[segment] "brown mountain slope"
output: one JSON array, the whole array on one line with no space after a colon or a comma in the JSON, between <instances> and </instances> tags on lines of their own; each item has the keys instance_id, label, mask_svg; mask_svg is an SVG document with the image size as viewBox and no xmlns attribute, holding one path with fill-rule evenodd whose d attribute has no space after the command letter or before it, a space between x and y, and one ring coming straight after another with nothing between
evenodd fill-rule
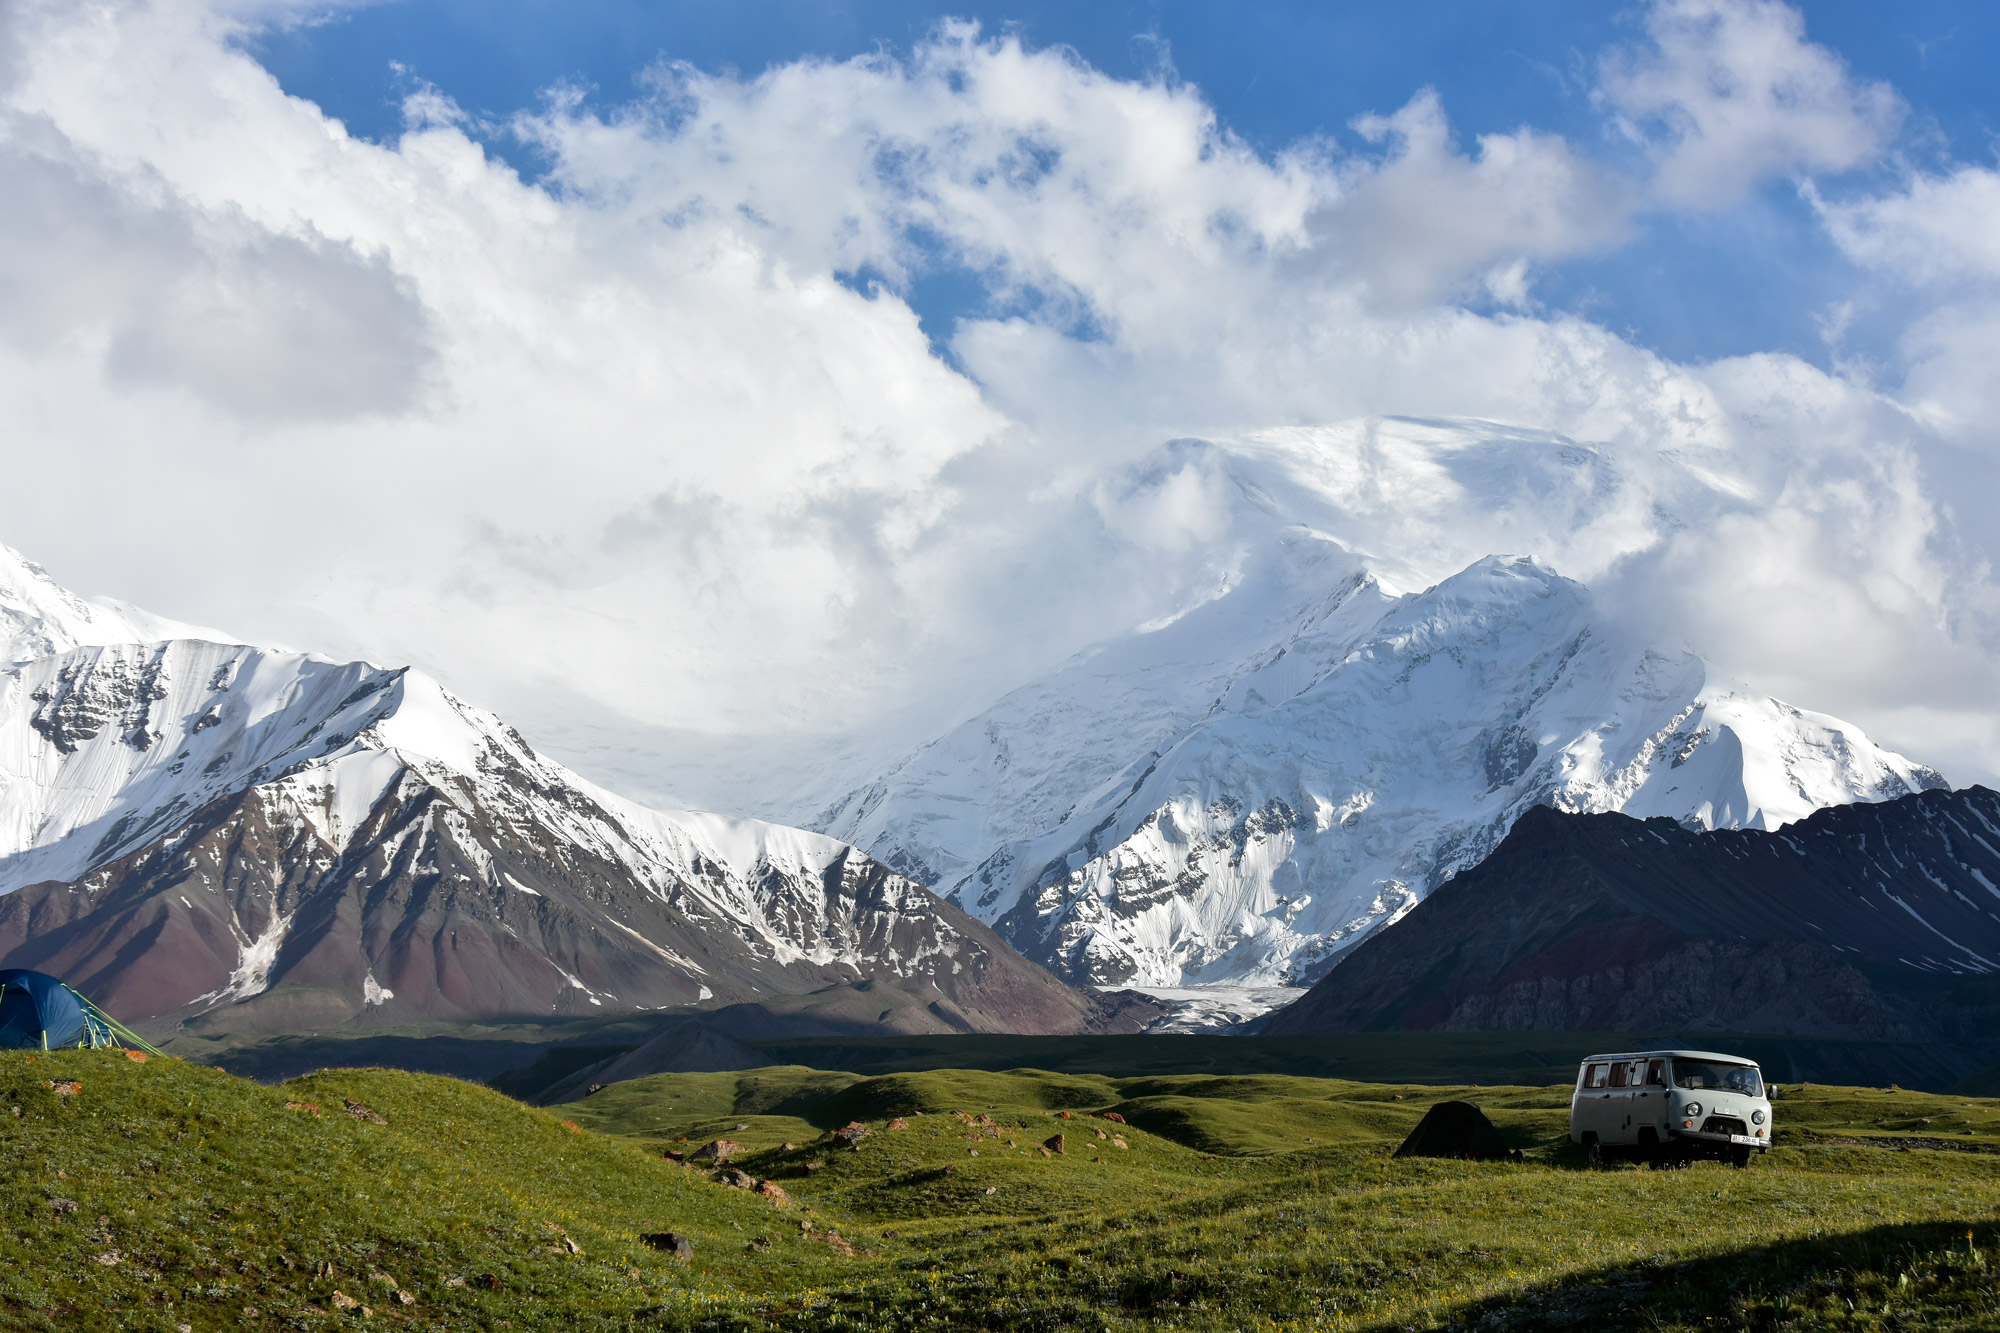
<instances>
[{"instance_id":1,"label":"brown mountain slope","mask_svg":"<svg viewBox=\"0 0 2000 1333\"><path fill-rule=\"evenodd\" d=\"M1978 788L1926 792L1883 803L1829 808L1778 831L1692 832L1671 821L1531 810L1486 861L1442 886L1402 920L1356 948L1306 995L1265 1024L1267 1035L1394 1030L1714 1030L1946 1043L1974 1055L2000 1049L2000 808L2000 794Z\"/></svg>"},{"instance_id":2,"label":"brown mountain slope","mask_svg":"<svg viewBox=\"0 0 2000 1333\"><path fill-rule=\"evenodd\" d=\"M851 848L811 872L763 863L749 889L767 929L746 929L717 910L719 868L696 859L689 880L664 887L636 882L627 867L549 829L492 814L407 771L338 848L321 837L282 783L222 798L156 843L104 865L77 882L33 884L0 899L0 962L62 974L119 1016L202 1032L311 1031L346 1025L391 1026L428 1021L538 1019L798 995L848 983L875 982L888 989L876 1006L897 1030L1071 1032L1090 1029L1104 1007L1016 954L984 926Z\"/></svg>"}]
</instances>

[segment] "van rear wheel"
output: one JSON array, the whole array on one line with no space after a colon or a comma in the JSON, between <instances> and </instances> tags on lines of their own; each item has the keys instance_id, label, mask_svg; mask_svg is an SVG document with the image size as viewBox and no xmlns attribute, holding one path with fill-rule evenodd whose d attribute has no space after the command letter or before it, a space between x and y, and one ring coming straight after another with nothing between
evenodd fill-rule
<instances>
[{"instance_id":1,"label":"van rear wheel","mask_svg":"<svg viewBox=\"0 0 2000 1333\"><path fill-rule=\"evenodd\" d=\"M1597 1138L1593 1135L1586 1138L1584 1145L1584 1156L1586 1165L1594 1169L1603 1166L1603 1154L1601 1146Z\"/></svg>"}]
</instances>

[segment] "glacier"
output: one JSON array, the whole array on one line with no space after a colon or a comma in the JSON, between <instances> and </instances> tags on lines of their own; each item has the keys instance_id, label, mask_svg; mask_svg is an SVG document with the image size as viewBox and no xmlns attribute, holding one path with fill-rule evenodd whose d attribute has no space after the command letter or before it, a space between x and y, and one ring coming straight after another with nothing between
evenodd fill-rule
<instances>
[{"instance_id":1,"label":"glacier","mask_svg":"<svg viewBox=\"0 0 2000 1333\"><path fill-rule=\"evenodd\" d=\"M1482 859L1530 806L1668 816L1696 828L1777 828L1827 805L1886 799L1947 784L1937 772L1874 744L1857 726L1764 696L1601 612L1585 586L1530 556L1480 555L1426 587L1397 586L1486 541L1525 536L1584 562L1583 542L1615 551L1633 506L1608 459L1559 436L1417 423L1397 432L1269 432L1234 443L1175 441L1158 467L1199 467L1229 497L1233 541L1219 552L1212 582L1176 612L1104 640L913 751L876 779L831 801L810 822L938 890L1062 976L1099 986L1310 985L1355 943L1405 913L1441 882ZM1427 551L1405 529L1440 492L1453 487L1486 493L1506 521L1441 528ZM1728 487L1719 483L1685 502L1728 504Z\"/></svg>"}]
</instances>

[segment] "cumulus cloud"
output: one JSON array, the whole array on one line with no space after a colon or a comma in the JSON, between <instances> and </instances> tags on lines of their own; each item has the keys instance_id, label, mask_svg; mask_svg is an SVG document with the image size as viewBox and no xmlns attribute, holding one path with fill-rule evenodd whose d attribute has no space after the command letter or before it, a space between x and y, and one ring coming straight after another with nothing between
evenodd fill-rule
<instances>
[{"instance_id":1,"label":"cumulus cloud","mask_svg":"<svg viewBox=\"0 0 2000 1333\"><path fill-rule=\"evenodd\" d=\"M1617 243L1645 189L1532 128L1458 144L1435 95L1361 123L1366 150L1313 141L1263 156L1228 132L1196 90L1168 78L1115 80L1074 57L952 24L907 56L791 63L750 79L663 65L638 99L604 110L561 96L501 128L536 146L548 177L531 183L485 152L448 98L423 91L395 143L357 142L242 54L243 10L137 0L86 8L46 1L10 10L0 147L35 192L5 221L48 266L0 262L0 400L11 408L3 534L74 584L269 639L424 663L589 771L639 794L803 817L814 795L1108 630L1157 618L1212 590L1215 559L1240 537L1229 486L1160 445L1177 436L1254 437L1298 469L1327 467L1326 437L1287 429L1388 414L1485 419L1478 439L1554 430L1599 462L1547 484L1400 426L1354 446L1379 493L1327 517L1369 527L1372 558L1417 581L1503 542L1619 592L1662 636L1772 677L1802 705L1891 717L1898 676L1942 680L1936 717L1895 716L1911 736L1974 735L1991 720L1944 678L1992 657L1990 584L1935 488L1935 424L1895 399L1782 356L1679 366L1587 320L1534 307L1534 267ZM1714 203L1710 185L1851 162L1794 114L1803 96L1829 124L1872 126L1869 92L1823 80L1789 10L1671 3L1656 12L1654 52L1614 69L1607 95L1660 143L1658 198ZM982 283L990 298L935 349L901 293L940 267ZM1775 597L1825 612L1789 620L1756 611ZM1770 38L1750 62L1717 34L1748 34Z\"/></svg>"},{"instance_id":2,"label":"cumulus cloud","mask_svg":"<svg viewBox=\"0 0 2000 1333\"><path fill-rule=\"evenodd\" d=\"M1821 207L1833 236L1851 259L1925 287L1948 288L1968 281L1985 286L2000 284L2000 170L1969 166L1946 175L1916 176L1903 190Z\"/></svg>"},{"instance_id":3,"label":"cumulus cloud","mask_svg":"<svg viewBox=\"0 0 2000 1333\"><path fill-rule=\"evenodd\" d=\"M95 348L111 382L178 388L245 419L343 418L395 412L415 403L432 360L426 313L386 262L320 236L308 226L284 233L254 224L232 209L202 210L158 190L153 180L110 177L44 120L16 116L0 137L0 176L8 181L8 206L0 212L0 334L26 354L62 346Z\"/></svg>"},{"instance_id":4,"label":"cumulus cloud","mask_svg":"<svg viewBox=\"0 0 2000 1333\"><path fill-rule=\"evenodd\" d=\"M1668 206L1717 207L1733 203L1757 183L1771 176L1843 171L1869 161L1887 146L1905 113L1902 101L1886 84L1856 82L1837 55L1806 39L1803 15L1779 0L1657 0L1646 13L1647 45L1607 55L1600 71L1600 97L1623 118L1628 133L1654 151L1653 192Z\"/></svg>"},{"instance_id":5,"label":"cumulus cloud","mask_svg":"<svg viewBox=\"0 0 2000 1333\"><path fill-rule=\"evenodd\" d=\"M1467 282L1478 279L1488 295L1513 306L1527 303L1526 265L1607 247L1623 233L1629 208L1630 185L1579 157L1562 138L1529 130L1480 136L1474 156L1458 152L1439 96L1427 88L1394 115L1363 117L1354 126L1368 141L1390 145L1388 159L1351 172L1346 194L1316 214L1317 231L1338 264L1392 304L1418 305L1461 294Z\"/></svg>"},{"instance_id":6,"label":"cumulus cloud","mask_svg":"<svg viewBox=\"0 0 2000 1333\"><path fill-rule=\"evenodd\" d=\"M1903 357L1901 396L1943 434L1962 445L2000 455L2000 386L1989 371L2000 351L2000 171L1968 165L1942 174L1915 175L1891 192L1830 203L1812 195L1833 239L1850 259L1883 281L1901 299L1888 302L1907 314L1900 347Z\"/></svg>"}]
</instances>

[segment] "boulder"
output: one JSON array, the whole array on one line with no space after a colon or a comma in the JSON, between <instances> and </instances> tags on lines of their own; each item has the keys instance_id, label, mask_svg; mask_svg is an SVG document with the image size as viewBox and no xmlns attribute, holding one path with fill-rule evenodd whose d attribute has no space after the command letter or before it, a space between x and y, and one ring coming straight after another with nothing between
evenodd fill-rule
<instances>
[{"instance_id":1,"label":"boulder","mask_svg":"<svg viewBox=\"0 0 2000 1333\"><path fill-rule=\"evenodd\" d=\"M692 1160L721 1164L740 1151L740 1145L733 1141L725 1139L717 1139L696 1150L692 1155Z\"/></svg>"},{"instance_id":2,"label":"boulder","mask_svg":"<svg viewBox=\"0 0 2000 1333\"><path fill-rule=\"evenodd\" d=\"M639 1236L640 1242L650 1248L670 1255L684 1262L691 1259L694 1251L693 1242L689 1236L669 1231L657 1233L646 1233Z\"/></svg>"},{"instance_id":3,"label":"boulder","mask_svg":"<svg viewBox=\"0 0 2000 1333\"><path fill-rule=\"evenodd\" d=\"M1066 1140L1065 1135L1058 1133L1045 1140L1042 1145L1045 1151L1052 1153L1059 1154L1066 1152Z\"/></svg>"}]
</instances>

